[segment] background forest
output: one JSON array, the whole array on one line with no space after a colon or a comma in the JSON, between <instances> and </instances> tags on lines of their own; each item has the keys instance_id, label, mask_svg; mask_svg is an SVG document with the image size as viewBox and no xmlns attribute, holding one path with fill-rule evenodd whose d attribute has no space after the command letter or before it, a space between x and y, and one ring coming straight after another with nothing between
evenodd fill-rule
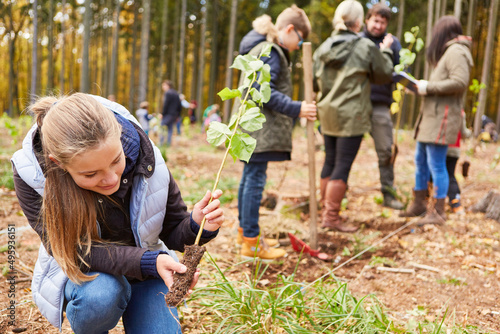
<instances>
[{"instance_id":1,"label":"background forest","mask_svg":"<svg viewBox=\"0 0 500 334\"><path fill-rule=\"evenodd\" d=\"M183 93L188 101L198 101L198 114L209 105L220 101L216 93L225 87L236 87L238 74L228 68L237 54L239 41L251 28L253 18L266 13L274 19L286 7L294 3L307 11L312 23L312 33L309 39L313 45L313 51L331 32L331 20L339 0L135 0L0 0L0 76L5 79L0 82L0 113L6 112L12 116L19 115L35 96L53 93L87 92L104 96L115 95L118 102L135 111L141 101L146 100L151 104L150 110L157 111L161 106L161 80L171 79L179 92ZM392 8L394 15L387 30L401 39L404 32L415 26L421 27L421 37L425 40L437 18L443 15L455 15L460 18L466 35L472 36L474 42L472 50L475 64L471 78L487 85L479 93L469 92L466 99L469 127L473 121L472 109L477 105L477 114L486 114L500 125L500 35L498 0L395 0L384 2ZM302 98L302 77L300 53L294 52L292 68L296 99ZM417 113L419 100L413 97L404 106L403 121L406 126L412 126ZM417 78L425 78L425 58L422 51L410 71ZM223 106L223 119L227 118L230 101ZM361 1L368 9L376 0Z\"/></svg>"}]
</instances>

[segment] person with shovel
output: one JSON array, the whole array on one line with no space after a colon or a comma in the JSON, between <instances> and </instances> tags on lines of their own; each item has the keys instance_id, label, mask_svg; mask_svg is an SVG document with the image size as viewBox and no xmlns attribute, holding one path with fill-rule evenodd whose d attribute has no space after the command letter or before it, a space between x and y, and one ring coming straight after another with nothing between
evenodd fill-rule
<instances>
[{"instance_id":1,"label":"person with shovel","mask_svg":"<svg viewBox=\"0 0 500 334\"><path fill-rule=\"evenodd\" d=\"M383 206L399 210L404 208L403 204L395 197L396 191L394 187L394 160L392 156L394 153L392 149L393 145L393 123L391 117L390 106L393 101L392 97L393 83L391 82L381 85L371 83L371 99L373 110L371 116L371 130L370 134L374 140L375 148L378 158L381 187L381 191L383 195ZM387 27L391 17L391 10L385 3L380 2L373 5L368 11L365 20L366 26L361 36L370 39L377 47L381 43L388 34ZM399 52L401 49L401 45L398 39L392 35L393 41L391 48L393 53L392 58L393 66L399 64Z\"/></svg>"},{"instance_id":2,"label":"person with shovel","mask_svg":"<svg viewBox=\"0 0 500 334\"><path fill-rule=\"evenodd\" d=\"M321 174L320 190L324 206L322 212L322 227L343 232L354 232L358 227L345 225L339 214L341 203L346 191L349 173L360 146L364 134L370 131L371 127L370 117L372 112L370 97L370 83L384 84L392 82L393 62L393 54L391 47L393 40L391 35L385 36L379 48L370 40L362 37L358 34L362 27L364 13L362 5L357 1L345 0L337 7L333 20L334 33L314 52L313 61L314 89L317 93L317 101L320 122L325 144L325 160Z\"/></svg>"}]
</instances>

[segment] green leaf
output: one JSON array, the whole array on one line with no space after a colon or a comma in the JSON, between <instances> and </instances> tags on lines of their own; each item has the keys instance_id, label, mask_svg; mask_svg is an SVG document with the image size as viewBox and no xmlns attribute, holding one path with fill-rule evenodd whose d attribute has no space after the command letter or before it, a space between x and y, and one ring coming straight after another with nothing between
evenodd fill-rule
<instances>
[{"instance_id":1,"label":"green leaf","mask_svg":"<svg viewBox=\"0 0 500 334\"><path fill-rule=\"evenodd\" d=\"M420 52L423 48L424 46L424 42L422 38L418 38L416 41L415 48L416 52Z\"/></svg>"},{"instance_id":2,"label":"green leaf","mask_svg":"<svg viewBox=\"0 0 500 334\"><path fill-rule=\"evenodd\" d=\"M241 92L237 89L232 89L232 90L226 87L225 88L218 93L218 94L222 100L223 101L237 97L239 97L241 96Z\"/></svg>"},{"instance_id":3,"label":"green leaf","mask_svg":"<svg viewBox=\"0 0 500 334\"><path fill-rule=\"evenodd\" d=\"M248 64L249 62L244 56L238 55L235 59L233 63L230 67L233 68L238 69L243 72L247 72L247 71L251 70Z\"/></svg>"},{"instance_id":4,"label":"green leaf","mask_svg":"<svg viewBox=\"0 0 500 334\"><path fill-rule=\"evenodd\" d=\"M260 94L262 95L261 102L262 103L266 103L270 100L271 94L271 88L269 82L263 82L260 89Z\"/></svg>"},{"instance_id":5,"label":"green leaf","mask_svg":"<svg viewBox=\"0 0 500 334\"><path fill-rule=\"evenodd\" d=\"M399 65L395 65L394 69L396 70L394 71L398 73L404 70L405 66L404 64L397 64Z\"/></svg>"},{"instance_id":6,"label":"green leaf","mask_svg":"<svg viewBox=\"0 0 500 334\"><path fill-rule=\"evenodd\" d=\"M268 64L264 64L261 69L260 71L260 75L258 79L258 83L261 84L264 82L270 82L271 80L270 67Z\"/></svg>"},{"instance_id":7,"label":"green leaf","mask_svg":"<svg viewBox=\"0 0 500 334\"><path fill-rule=\"evenodd\" d=\"M250 93L252 97L253 100L258 103L261 103L262 97L261 93L255 88L251 88Z\"/></svg>"},{"instance_id":8,"label":"green leaf","mask_svg":"<svg viewBox=\"0 0 500 334\"><path fill-rule=\"evenodd\" d=\"M247 110L242 117L240 121L240 126L244 129L249 132L258 130L262 128L262 125L266 120L265 116L260 112L260 108L256 107Z\"/></svg>"},{"instance_id":9,"label":"green leaf","mask_svg":"<svg viewBox=\"0 0 500 334\"><path fill-rule=\"evenodd\" d=\"M415 26L410 29L411 33L412 33L416 36L418 35L420 30L419 26Z\"/></svg>"},{"instance_id":10,"label":"green leaf","mask_svg":"<svg viewBox=\"0 0 500 334\"><path fill-rule=\"evenodd\" d=\"M245 133L237 133L233 138L231 144L231 148L230 153L234 160L239 159L248 162L256 146L256 140L249 135Z\"/></svg>"},{"instance_id":11,"label":"green leaf","mask_svg":"<svg viewBox=\"0 0 500 334\"><path fill-rule=\"evenodd\" d=\"M207 141L211 144L215 146L218 146L225 142L228 137L231 136L232 133L227 125L216 121L210 123L209 128L207 132Z\"/></svg>"},{"instance_id":12,"label":"green leaf","mask_svg":"<svg viewBox=\"0 0 500 334\"><path fill-rule=\"evenodd\" d=\"M264 57L270 57L270 55L272 48L272 44L270 43L266 44L265 44L260 53L259 58Z\"/></svg>"},{"instance_id":13,"label":"green leaf","mask_svg":"<svg viewBox=\"0 0 500 334\"><path fill-rule=\"evenodd\" d=\"M404 35L404 39L407 44L411 44L415 42L415 35L413 33L409 32L405 32Z\"/></svg>"},{"instance_id":14,"label":"green leaf","mask_svg":"<svg viewBox=\"0 0 500 334\"><path fill-rule=\"evenodd\" d=\"M416 57L416 54L407 49L401 49L400 52L400 63L406 65L412 65Z\"/></svg>"},{"instance_id":15,"label":"green leaf","mask_svg":"<svg viewBox=\"0 0 500 334\"><path fill-rule=\"evenodd\" d=\"M230 130L233 130L234 128L234 126L238 117L239 110L238 113L236 113L232 115L228 126Z\"/></svg>"},{"instance_id":16,"label":"green leaf","mask_svg":"<svg viewBox=\"0 0 500 334\"><path fill-rule=\"evenodd\" d=\"M249 71L254 72L260 71L264 64L262 60L258 59L259 60L255 60L248 63L250 64L248 64L251 70Z\"/></svg>"}]
</instances>

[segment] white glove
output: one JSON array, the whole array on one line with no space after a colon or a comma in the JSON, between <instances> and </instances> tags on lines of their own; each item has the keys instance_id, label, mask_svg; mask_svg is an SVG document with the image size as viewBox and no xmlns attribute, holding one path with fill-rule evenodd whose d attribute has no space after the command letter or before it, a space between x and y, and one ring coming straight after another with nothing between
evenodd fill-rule
<instances>
[{"instance_id":1,"label":"white glove","mask_svg":"<svg viewBox=\"0 0 500 334\"><path fill-rule=\"evenodd\" d=\"M428 81L426 80L418 80L417 85L419 95L427 95L427 91Z\"/></svg>"}]
</instances>

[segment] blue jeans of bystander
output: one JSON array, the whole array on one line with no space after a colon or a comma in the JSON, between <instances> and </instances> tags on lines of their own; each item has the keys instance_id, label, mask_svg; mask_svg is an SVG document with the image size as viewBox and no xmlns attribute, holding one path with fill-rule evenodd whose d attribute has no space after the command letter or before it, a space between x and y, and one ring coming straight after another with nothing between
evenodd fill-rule
<instances>
[{"instance_id":1,"label":"blue jeans of bystander","mask_svg":"<svg viewBox=\"0 0 500 334\"><path fill-rule=\"evenodd\" d=\"M243 229L243 235L250 238L258 236L260 232L259 223L259 209L267 177L266 173L268 162L251 163L244 163L244 168L242 177L240 183L238 197L238 216L240 225Z\"/></svg>"},{"instance_id":2,"label":"blue jeans of bystander","mask_svg":"<svg viewBox=\"0 0 500 334\"><path fill-rule=\"evenodd\" d=\"M431 174L432 176L434 191L434 197L439 199L446 198L449 185L449 179L446 164L446 155L448 147L447 145L440 145L428 143L417 142L415 157L415 163L416 167L415 176L415 190L418 191L427 189Z\"/></svg>"}]
</instances>

